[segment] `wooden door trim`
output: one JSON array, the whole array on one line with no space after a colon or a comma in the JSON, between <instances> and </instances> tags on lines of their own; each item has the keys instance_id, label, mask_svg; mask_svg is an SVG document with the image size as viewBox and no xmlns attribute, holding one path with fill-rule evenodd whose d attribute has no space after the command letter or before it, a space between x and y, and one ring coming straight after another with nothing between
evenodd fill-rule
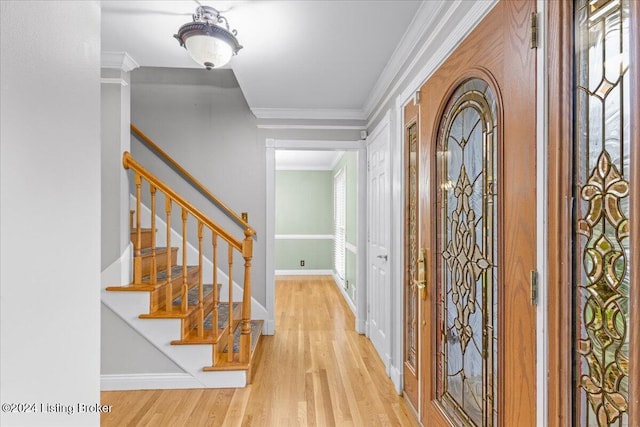
<instances>
[{"instance_id":1,"label":"wooden door trim","mask_svg":"<svg viewBox=\"0 0 640 427\"><path fill-rule=\"evenodd\" d=\"M571 212L573 153L573 53L573 3L568 0L547 3L548 9L548 104L548 241L547 247L548 283L548 367L549 371L548 396L548 426L573 425L572 342L573 315L572 294L573 275L572 270L572 216ZM630 182L640 183L640 115L637 107L640 96L640 25L637 19L640 15L640 1L630 1L630 81L631 99L636 101L635 112L632 104L631 129ZM640 372L640 364L633 363L640 360L640 286L630 286L630 305L629 333L630 347L630 373ZM640 223L640 192L635 191L630 193L630 220L632 232L630 236L631 258L630 284L640 284L640 234L637 228ZM629 425L640 425L640 381L633 381L630 374L629 395Z\"/></svg>"},{"instance_id":2,"label":"wooden door trim","mask_svg":"<svg viewBox=\"0 0 640 427\"><path fill-rule=\"evenodd\" d=\"M547 216L548 226L547 262L548 276L548 367L549 371L548 396L548 418L549 426L563 426L572 425L572 346L567 344L572 342L572 288L566 285L572 283L571 253L572 225L571 202L572 193L573 119L573 4L570 0L547 2L548 12L548 69L550 70L548 84L548 212Z\"/></svg>"}]
</instances>

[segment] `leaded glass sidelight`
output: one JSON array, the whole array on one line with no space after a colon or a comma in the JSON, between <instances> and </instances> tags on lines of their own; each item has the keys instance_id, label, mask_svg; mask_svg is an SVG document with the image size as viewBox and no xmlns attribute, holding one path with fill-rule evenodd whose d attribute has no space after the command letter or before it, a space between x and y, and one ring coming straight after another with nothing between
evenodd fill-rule
<instances>
[{"instance_id":1,"label":"leaded glass sidelight","mask_svg":"<svg viewBox=\"0 0 640 427\"><path fill-rule=\"evenodd\" d=\"M498 239L497 160L498 142L496 101L491 89L485 81L475 78L462 83L452 96L441 120L438 138L438 237L437 241L438 293L437 307L439 332L438 341L436 388L438 400L443 408L458 425L487 426L497 425L497 296L498 283L497 260Z\"/></svg>"},{"instance_id":2,"label":"leaded glass sidelight","mask_svg":"<svg viewBox=\"0 0 640 427\"><path fill-rule=\"evenodd\" d=\"M575 422L581 426L628 426L629 339L628 335L630 270L629 223L629 163L630 147L628 66L629 62L629 2L618 0L577 0L575 10L576 69L575 78L575 152L576 210L574 232L575 251L574 258L574 333L575 337L574 390Z\"/></svg>"},{"instance_id":3,"label":"leaded glass sidelight","mask_svg":"<svg viewBox=\"0 0 640 427\"><path fill-rule=\"evenodd\" d=\"M406 318L405 361L415 374L417 370L418 332L418 291L413 281L417 279L418 247L418 160L418 146L417 123L413 123L407 129L407 174L406 179L407 183L406 204L406 270L405 274Z\"/></svg>"}]
</instances>

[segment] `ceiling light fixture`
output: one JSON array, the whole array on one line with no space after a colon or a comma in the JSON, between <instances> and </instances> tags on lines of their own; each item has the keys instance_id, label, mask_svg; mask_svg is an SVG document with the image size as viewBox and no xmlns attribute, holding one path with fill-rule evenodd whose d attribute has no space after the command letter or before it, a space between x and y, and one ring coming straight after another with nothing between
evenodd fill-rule
<instances>
[{"instance_id":1,"label":"ceiling light fixture","mask_svg":"<svg viewBox=\"0 0 640 427\"><path fill-rule=\"evenodd\" d=\"M208 70L224 66L242 47L236 38L237 30L230 30L227 19L221 15L219 11L209 6L199 6L193 16L193 22L182 25L179 30L174 36L187 51L195 62L203 66Z\"/></svg>"}]
</instances>

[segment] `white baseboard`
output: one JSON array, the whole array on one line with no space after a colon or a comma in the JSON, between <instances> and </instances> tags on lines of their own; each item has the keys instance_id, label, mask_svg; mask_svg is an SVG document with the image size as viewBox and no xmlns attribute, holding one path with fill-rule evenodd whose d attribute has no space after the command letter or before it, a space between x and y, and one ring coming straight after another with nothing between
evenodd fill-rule
<instances>
[{"instance_id":1,"label":"white baseboard","mask_svg":"<svg viewBox=\"0 0 640 427\"><path fill-rule=\"evenodd\" d=\"M333 270L275 270L275 276L282 275L333 275Z\"/></svg>"},{"instance_id":2,"label":"white baseboard","mask_svg":"<svg viewBox=\"0 0 640 427\"><path fill-rule=\"evenodd\" d=\"M352 311L354 315L355 316L357 312L355 304L346 292L343 285L343 282L333 271L332 274L334 281L338 289L341 293L347 304Z\"/></svg>"},{"instance_id":3,"label":"white baseboard","mask_svg":"<svg viewBox=\"0 0 640 427\"><path fill-rule=\"evenodd\" d=\"M403 385L402 372L396 367L392 365L391 364L390 370L390 374L389 376L391 380L394 385L396 391L399 395L402 394L403 389Z\"/></svg>"},{"instance_id":4,"label":"white baseboard","mask_svg":"<svg viewBox=\"0 0 640 427\"><path fill-rule=\"evenodd\" d=\"M263 335L274 335L275 331L275 321L273 320L265 320L264 322L263 331Z\"/></svg>"},{"instance_id":5,"label":"white baseboard","mask_svg":"<svg viewBox=\"0 0 640 427\"><path fill-rule=\"evenodd\" d=\"M158 373L154 374L105 374L101 375L101 391L128 390L172 389L180 389L203 388L202 384L190 375L186 373Z\"/></svg>"}]
</instances>

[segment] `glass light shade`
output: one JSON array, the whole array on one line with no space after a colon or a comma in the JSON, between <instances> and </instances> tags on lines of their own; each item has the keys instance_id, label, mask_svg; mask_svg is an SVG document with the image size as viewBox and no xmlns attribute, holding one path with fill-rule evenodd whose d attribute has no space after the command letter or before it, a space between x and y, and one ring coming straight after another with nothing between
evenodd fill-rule
<instances>
[{"instance_id":1,"label":"glass light shade","mask_svg":"<svg viewBox=\"0 0 640 427\"><path fill-rule=\"evenodd\" d=\"M208 69L219 68L229 62L233 53L232 48L228 43L215 37L208 35L190 35L185 41L185 46L192 59Z\"/></svg>"}]
</instances>

